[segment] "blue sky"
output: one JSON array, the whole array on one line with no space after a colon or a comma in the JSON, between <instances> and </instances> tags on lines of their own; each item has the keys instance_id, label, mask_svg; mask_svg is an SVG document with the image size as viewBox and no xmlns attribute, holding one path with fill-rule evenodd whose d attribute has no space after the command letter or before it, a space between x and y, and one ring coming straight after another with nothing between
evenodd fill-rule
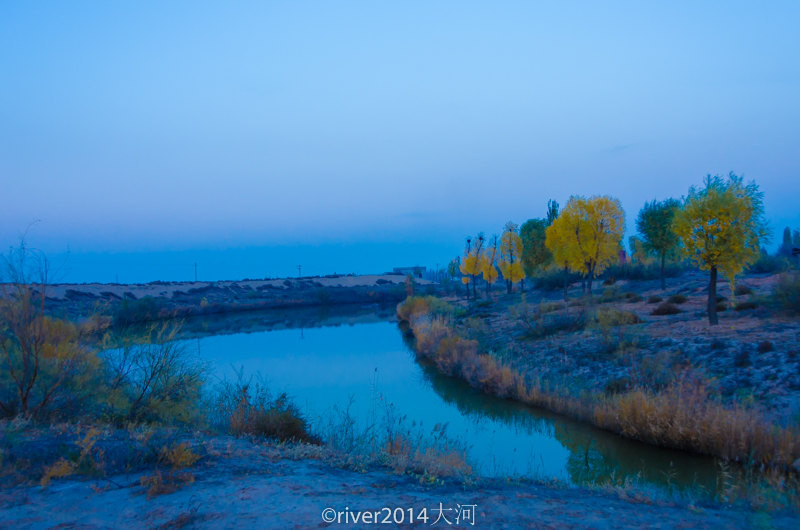
<instances>
[{"instance_id":1,"label":"blue sky","mask_svg":"<svg viewBox=\"0 0 800 530\"><path fill-rule=\"evenodd\" d=\"M760 184L776 239L785 224L800 229L800 30L800 2L703 2L8 2L0 3L0 244L6 249L36 220L27 237L53 256L70 249L72 265L152 253L179 258L181 270L199 253L253 250L252 257L281 252L281 264L265 274L291 275L290 263L306 260L309 273L379 270L413 262L433 265L459 253L466 234L500 232L504 223L542 216L549 197L564 204L570 195L610 194L623 202L631 235L636 214L646 200L682 196L706 174L735 172Z\"/></svg>"}]
</instances>

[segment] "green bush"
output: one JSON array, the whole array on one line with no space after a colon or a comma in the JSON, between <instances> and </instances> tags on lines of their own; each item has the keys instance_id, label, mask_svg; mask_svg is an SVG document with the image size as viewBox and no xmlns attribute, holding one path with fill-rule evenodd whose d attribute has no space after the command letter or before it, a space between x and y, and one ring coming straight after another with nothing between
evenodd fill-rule
<instances>
[{"instance_id":1,"label":"green bush","mask_svg":"<svg viewBox=\"0 0 800 530\"><path fill-rule=\"evenodd\" d=\"M773 292L773 297L779 306L784 310L792 314L800 314L800 274L782 274Z\"/></svg>"},{"instance_id":2,"label":"green bush","mask_svg":"<svg viewBox=\"0 0 800 530\"><path fill-rule=\"evenodd\" d=\"M791 262L785 256L774 256L770 255L765 252L762 252L757 261L745 269L745 272L753 274L767 274L785 271L791 268Z\"/></svg>"},{"instance_id":3,"label":"green bush","mask_svg":"<svg viewBox=\"0 0 800 530\"><path fill-rule=\"evenodd\" d=\"M663 301L662 297L655 295L648 297L647 302L647 303L652 304L659 303Z\"/></svg>"}]
</instances>

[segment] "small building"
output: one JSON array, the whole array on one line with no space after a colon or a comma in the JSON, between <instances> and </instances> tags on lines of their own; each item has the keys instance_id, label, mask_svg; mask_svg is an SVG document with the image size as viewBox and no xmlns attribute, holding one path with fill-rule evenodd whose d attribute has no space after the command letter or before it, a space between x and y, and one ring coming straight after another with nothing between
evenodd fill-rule
<instances>
[{"instance_id":1,"label":"small building","mask_svg":"<svg viewBox=\"0 0 800 530\"><path fill-rule=\"evenodd\" d=\"M411 275L417 278L422 278L423 273L426 271L426 267L422 266L411 266L407 267L393 267L393 274L407 275Z\"/></svg>"}]
</instances>

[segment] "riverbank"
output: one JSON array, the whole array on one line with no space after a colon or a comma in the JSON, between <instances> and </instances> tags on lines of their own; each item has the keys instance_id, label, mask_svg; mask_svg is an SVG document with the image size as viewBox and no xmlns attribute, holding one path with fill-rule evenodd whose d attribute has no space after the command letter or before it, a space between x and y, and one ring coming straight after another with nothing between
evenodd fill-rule
<instances>
[{"instance_id":1,"label":"riverbank","mask_svg":"<svg viewBox=\"0 0 800 530\"><path fill-rule=\"evenodd\" d=\"M8 468L16 461L5 457L0 494L0 525L18 528L73 526L84 528L160 528L189 526L195 528L293 528L326 527L361 528L373 526L365 518L354 524L355 513L377 513L380 521L388 515L406 520L403 526L429 527L441 516L437 526L492 528L547 527L616 528L732 528L753 527L796 528L799 519L792 513L770 513L696 503L676 503L651 500L628 488L590 489L529 481L473 478L470 482L451 480L422 484L417 473L363 463L324 447L296 444L280 444L238 437L139 429L128 432L100 431L86 452L87 429L75 437L67 426L32 437L3 424L3 450L9 454L9 435L17 448L24 440L27 452L37 451L46 464L53 464L59 452L95 455L105 467L85 465L83 473L51 478L44 486L40 479L20 481ZM152 450L161 446L183 447L182 458L172 457L173 465ZM327 507L326 517L343 518L327 525L322 514ZM414 526L407 524L410 513L416 518ZM128 437L127 446L119 439Z\"/></svg>"},{"instance_id":2,"label":"riverbank","mask_svg":"<svg viewBox=\"0 0 800 530\"><path fill-rule=\"evenodd\" d=\"M666 293L652 282L618 282L590 299L574 299L567 304L543 292L493 296L486 300L467 302L451 299L452 304L435 299L413 298L398 307L398 314L416 338L416 352L446 374L460 377L484 392L561 413L637 440L656 445L695 452L766 469L776 468L789 473L793 482L800 467L800 406L800 358L800 321L769 305L779 280L777 276L746 276L740 280L738 301L720 300L726 306L718 327L705 324L705 283L701 274L690 273L670 281Z\"/></svg>"},{"instance_id":3,"label":"riverbank","mask_svg":"<svg viewBox=\"0 0 800 530\"><path fill-rule=\"evenodd\" d=\"M316 277L206 282L154 282L143 284L53 284L44 287L47 311L54 316L74 320L100 314L111 318L114 323L123 324L210 314L264 310L336 306L341 305L395 305L407 296L407 276L394 274L378 275L336 275ZM435 284L427 280L416 278L414 285L434 292ZM33 296L38 296L40 287L32 285Z\"/></svg>"}]
</instances>

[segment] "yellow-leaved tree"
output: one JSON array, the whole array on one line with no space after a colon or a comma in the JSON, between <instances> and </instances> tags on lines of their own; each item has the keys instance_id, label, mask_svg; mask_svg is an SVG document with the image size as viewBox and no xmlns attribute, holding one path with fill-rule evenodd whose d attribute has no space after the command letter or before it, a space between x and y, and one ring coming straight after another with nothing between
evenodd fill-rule
<instances>
[{"instance_id":1,"label":"yellow-leaved tree","mask_svg":"<svg viewBox=\"0 0 800 530\"><path fill-rule=\"evenodd\" d=\"M473 242L472 238L467 237L464 257L461 261L459 268L463 275L462 280L466 287L467 293L467 299L469 296L469 284L472 284L473 298L476 298L476 290L475 285L477 277L482 271L482 264L483 246L485 239L481 232Z\"/></svg>"},{"instance_id":2,"label":"yellow-leaved tree","mask_svg":"<svg viewBox=\"0 0 800 530\"><path fill-rule=\"evenodd\" d=\"M500 270L506 282L507 292L511 293L513 288L513 284L521 281L526 277L521 259L522 251L522 240L518 232L518 226L514 223L510 221L504 226L504 231L501 237L500 251L501 257L499 264Z\"/></svg>"},{"instance_id":3,"label":"yellow-leaved tree","mask_svg":"<svg viewBox=\"0 0 800 530\"><path fill-rule=\"evenodd\" d=\"M481 258L481 269L486 285L487 298L489 297L491 285L498 279L498 272L496 266L498 254L498 235L493 235Z\"/></svg>"},{"instance_id":4,"label":"yellow-leaved tree","mask_svg":"<svg viewBox=\"0 0 800 530\"><path fill-rule=\"evenodd\" d=\"M587 198L573 196L551 226L546 229L546 246L553 254L555 261L585 275L590 296L592 288L592 280L596 277L609 265L618 259L620 244L625 228L624 213L619 200L606 196Z\"/></svg>"},{"instance_id":5,"label":"yellow-leaved tree","mask_svg":"<svg viewBox=\"0 0 800 530\"><path fill-rule=\"evenodd\" d=\"M726 181L719 176L706 176L704 189L691 188L682 208L676 212L672 227L683 244L684 253L702 269L710 271L708 294L708 316L710 325L718 324L716 309L716 284L718 270L728 277L733 298L735 276L759 257L760 244L769 236L764 218L763 196L754 182L744 185L740 176L730 173Z\"/></svg>"}]
</instances>

